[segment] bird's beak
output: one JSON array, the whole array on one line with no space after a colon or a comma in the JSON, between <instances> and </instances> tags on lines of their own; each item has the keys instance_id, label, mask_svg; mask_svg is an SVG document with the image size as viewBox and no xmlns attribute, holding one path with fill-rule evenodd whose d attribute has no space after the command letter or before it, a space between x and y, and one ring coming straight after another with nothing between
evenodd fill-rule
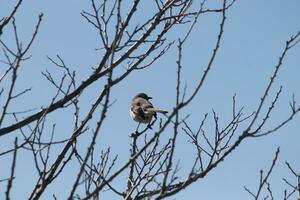
<instances>
[{"instance_id":1,"label":"bird's beak","mask_svg":"<svg viewBox=\"0 0 300 200\"><path fill-rule=\"evenodd\" d=\"M148 97L148 99L152 99L152 97Z\"/></svg>"}]
</instances>

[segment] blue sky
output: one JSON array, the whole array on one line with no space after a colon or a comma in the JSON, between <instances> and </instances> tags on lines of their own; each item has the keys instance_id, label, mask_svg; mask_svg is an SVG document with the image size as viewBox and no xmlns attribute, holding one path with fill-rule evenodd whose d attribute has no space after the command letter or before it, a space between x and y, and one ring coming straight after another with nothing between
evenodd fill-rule
<instances>
[{"instance_id":1,"label":"blue sky","mask_svg":"<svg viewBox=\"0 0 300 200\"><path fill-rule=\"evenodd\" d=\"M188 121L195 129L205 113L210 112L214 109L219 115L221 125L231 119L231 98L236 93L238 106L244 106L245 113L251 113L256 107L288 38L300 29L300 1L296 0L250 0L240 0L228 11L224 36L217 57L203 88L190 107L184 110L182 116L192 113ZM24 63L17 84L17 92L32 86L31 93L23 96L22 101L15 102L11 105L10 110L21 110L25 107L36 108L47 105L54 93L54 88L42 77L41 72L48 70L56 74L57 80L61 75L45 56L55 57L58 53L72 69L76 70L77 80L85 79L97 63L101 53L95 50L100 44L96 31L79 15L82 10L90 10L89 1L61 1L57 0L47 1L25 0L16 15L16 20L22 40L26 42L31 34L39 13L44 12L44 17L37 38L30 52L32 58ZM300 124L300 115L293 121L276 133L265 137L247 140L209 175L171 199L225 199L238 200L251 198L243 189L244 184L255 191L259 178L259 170L269 167L277 146L281 147L279 159L270 180L276 198L280 199L286 186L282 180L283 177L291 177L283 162L287 160L299 171L300 167L299 156ZM142 90L153 97L153 104L171 110L174 106L177 50L175 44L164 57L147 69L133 73L120 85L114 88L112 99L117 101L110 109L97 145L98 151L110 145L113 153L120 155L119 165L128 157L130 139L128 135L136 128L136 123L131 120L128 113L131 97ZM188 94L193 90L215 45L220 17L215 14L208 14L200 18L198 24L184 47L183 58L183 78L182 85L186 84ZM289 102L293 94L300 103L300 86L299 82L300 68L300 44L288 53L267 102L270 103L280 86L283 85L283 93L266 127L268 129L287 117L289 112ZM31 169L31 154L25 151L19 153L18 160L17 177L13 190L12 199L21 199L28 196L28 192L35 181L36 175ZM57 122L57 138L67 138L73 127L64 125L71 123L70 112L60 111L49 116L49 128L53 122ZM101 80L88 88L81 103L82 117L102 88ZM188 167L189 155L194 151L190 147L183 133L179 137L179 141L176 156L181 159L182 165ZM64 199L67 186L72 184L73 178L55 180L60 187L49 187L43 199L51 199L51 194L56 191L58 199ZM14 6L10 1L0 1L0 18ZM6 149L13 143L12 136L1 137L0 149ZM4 176L9 168L2 163L10 163L10 157L0 158L0 169L5 166L5 170L0 170L0 179ZM0 38L10 44L14 43L9 26ZM180 27L168 35L169 38L176 39L184 34L184 27ZM150 12L146 0L136 19L137 21ZM71 165L66 168L65 177L71 177L76 168ZM121 189L124 184L118 180L114 184ZM105 199L117 199L106 192ZM5 184L1 182L0 191L2 197ZM90 141L80 141L79 145L83 146ZM211 1L212 5L218 5L218 1ZM212 124L207 124L207 129L210 130Z\"/></svg>"}]
</instances>

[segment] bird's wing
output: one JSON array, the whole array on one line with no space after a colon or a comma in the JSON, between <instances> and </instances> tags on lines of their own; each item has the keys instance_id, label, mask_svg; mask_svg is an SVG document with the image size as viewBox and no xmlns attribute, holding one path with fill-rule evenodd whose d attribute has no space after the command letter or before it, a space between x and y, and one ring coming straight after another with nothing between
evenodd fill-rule
<instances>
[{"instance_id":1,"label":"bird's wing","mask_svg":"<svg viewBox=\"0 0 300 200\"><path fill-rule=\"evenodd\" d=\"M151 113L149 112L153 113L152 109L154 108L152 104L148 101L143 99L142 103L141 101L141 106L144 112L147 113Z\"/></svg>"},{"instance_id":2,"label":"bird's wing","mask_svg":"<svg viewBox=\"0 0 300 200\"><path fill-rule=\"evenodd\" d=\"M156 113L154 108L152 104L148 101L144 102L142 105L143 111L146 115L149 114L153 116L154 116L155 119L157 119L157 113Z\"/></svg>"}]
</instances>

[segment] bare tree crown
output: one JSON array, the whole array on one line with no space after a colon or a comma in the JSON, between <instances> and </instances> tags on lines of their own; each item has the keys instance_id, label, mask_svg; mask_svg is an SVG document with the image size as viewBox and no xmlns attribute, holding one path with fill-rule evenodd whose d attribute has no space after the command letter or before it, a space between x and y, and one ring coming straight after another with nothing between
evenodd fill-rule
<instances>
[{"instance_id":1,"label":"bare tree crown","mask_svg":"<svg viewBox=\"0 0 300 200\"><path fill-rule=\"evenodd\" d=\"M300 107L294 95L287 106L289 114L279 122L268 124L283 92L283 86L276 88L276 82L288 54L300 44L300 30L293 33L286 41L275 65L273 71L257 101L256 108L249 112L239 105L237 95L233 95L232 100L230 118L227 122L221 122L218 112L213 110L209 113L201 113L193 104L202 91L221 51L227 24L230 19L228 14L239 1L233 0L223 0L212 7L207 0L198 1L188 0L152 0L147 2L140 0L127 1L115 0L89 0L89 8L80 13L82 18L97 35L95 43L97 62L94 66L85 66L85 78L64 59L63 55L47 56L48 62L53 69L44 71L40 74L51 87L47 92L52 94L50 99L43 99L46 104L29 107L22 105L22 97L32 94L34 87L27 88L20 90L18 86L25 70L30 70L27 61L32 59L31 50L38 40L39 34L47 24L43 23L46 17L43 13L37 15L36 23L29 38L23 38L22 27L18 22L18 13L22 13L22 5L30 2L18 0L6 16L0 16L0 44L2 52L0 56L0 137L9 143L0 146L0 163L8 173L0 174L0 186L6 186L3 196L10 200L19 189L14 185L20 173L24 173L22 166L30 166L35 182L26 193L28 199L59 199L60 195L54 193L49 197L48 188L66 187L63 196L68 199L101 199L107 195L122 199L164 199L175 196L193 184L205 178L242 145L244 141L270 135L284 127L296 117L300 111ZM111 115L114 104L125 99L116 100L112 97L118 86L124 85L131 75L145 73L170 52L176 52L176 59L173 63L174 67L173 88L161 88L174 91L174 101L169 103L170 111L153 110L164 114L154 118L149 124L122 131L131 140L126 149L128 157L124 158L114 153L117 143L107 144L102 136L108 132L113 135L115 123L107 123L119 120L118 116ZM197 67L202 70L193 85L185 85L184 73L185 67L184 57L190 57L186 52L186 47L202 17L207 15L217 15L217 28L212 49L206 49L209 53L205 64ZM278 148L269 169L265 172L261 170L257 190L244 187L251 199L274 199L270 176L278 160L280 149ZM292 199L300 196L300 176L293 165L286 161L286 167L294 179L283 178L288 189L284 191L284 199ZM184 138L187 142L183 148L192 149L187 163L182 164L177 154L182 145L178 138ZM24 159L22 155L30 153L30 159ZM151 8L142 15L145 5ZM193 57L199 56L197 50L193 51ZM64 185L66 176L71 181ZM153 76L154 84L160 84ZM9 41L7 35L11 36L13 43ZM185 109L193 110L187 115ZM43 98L42 94L32 98ZM7 163L7 157L12 161Z\"/></svg>"}]
</instances>

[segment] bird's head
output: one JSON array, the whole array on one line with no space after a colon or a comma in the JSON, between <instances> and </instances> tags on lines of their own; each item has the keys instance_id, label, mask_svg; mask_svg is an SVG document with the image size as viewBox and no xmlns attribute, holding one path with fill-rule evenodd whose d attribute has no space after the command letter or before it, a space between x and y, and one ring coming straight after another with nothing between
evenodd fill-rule
<instances>
[{"instance_id":1,"label":"bird's head","mask_svg":"<svg viewBox=\"0 0 300 200\"><path fill-rule=\"evenodd\" d=\"M134 97L138 97L143 98L147 100L152 99L152 97L150 97L146 94L144 93L140 93L138 94Z\"/></svg>"}]
</instances>

